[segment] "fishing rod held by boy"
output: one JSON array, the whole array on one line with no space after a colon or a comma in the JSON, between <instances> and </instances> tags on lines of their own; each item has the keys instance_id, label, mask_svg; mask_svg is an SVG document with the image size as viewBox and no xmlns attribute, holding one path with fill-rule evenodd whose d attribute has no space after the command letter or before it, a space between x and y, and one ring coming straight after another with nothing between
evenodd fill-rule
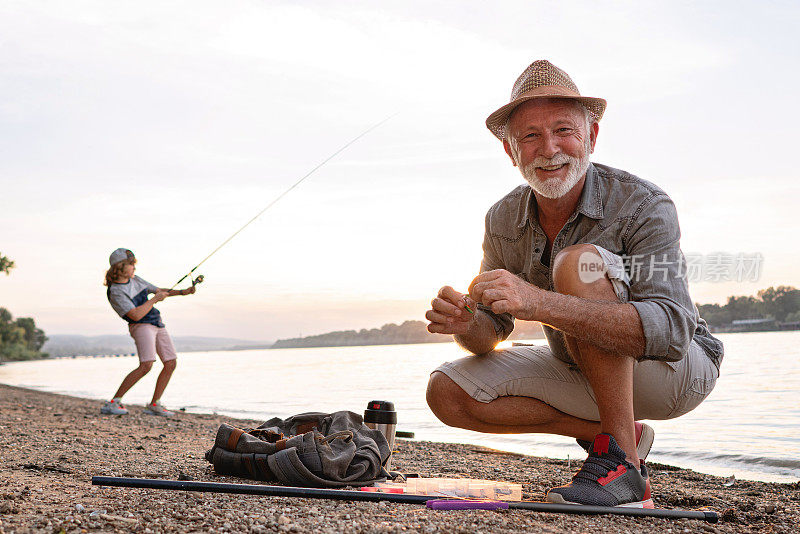
<instances>
[{"instance_id":1,"label":"fishing rod held by boy","mask_svg":"<svg viewBox=\"0 0 800 534\"><path fill-rule=\"evenodd\" d=\"M335 157L357 141L395 116L396 113L373 125L348 142L313 168L298 180L276 197L260 211L226 239L177 282L169 289L173 289L188 277L192 277L193 272L214 255L241 232L286 195L298 186L315 172ZM202 282L202 275L199 275L197 283Z\"/></svg>"}]
</instances>

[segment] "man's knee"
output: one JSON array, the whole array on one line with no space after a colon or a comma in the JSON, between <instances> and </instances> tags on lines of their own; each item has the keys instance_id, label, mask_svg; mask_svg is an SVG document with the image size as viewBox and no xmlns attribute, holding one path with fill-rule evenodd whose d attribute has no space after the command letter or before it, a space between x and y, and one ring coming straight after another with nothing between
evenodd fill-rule
<instances>
[{"instance_id":1,"label":"man's knee","mask_svg":"<svg viewBox=\"0 0 800 534\"><path fill-rule=\"evenodd\" d=\"M168 360L163 362L164 369L171 371L172 371L176 368L176 364L177 360L175 359L171 359L173 360Z\"/></svg>"},{"instance_id":2,"label":"man's knee","mask_svg":"<svg viewBox=\"0 0 800 534\"><path fill-rule=\"evenodd\" d=\"M147 374L151 369L153 365L154 361L146 361L144 362L140 362L139 366L137 370L143 375Z\"/></svg>"},{"instance_id":3,"label":"man's knee","mask_svg":"<svg viewBox=\"0 0 800 534\"><path fill-rule=\"evenodd\" d=\"M590 244L577 244L565 248L558 253L554 259L553 266L553 281L555 290L559 293L578 296L596 292L598 283L610 288L610 282L605 275L606 267L604 260L599 254L594 246Z\"/></svg>"},{"instance_id":4,"label":"man's knee","mask_svg":"<svg viewBox=\"0 0 800 534\"><path fill-rule=\"evenodd\" d=\"M456 421L460 412L463 412L464 404L472 400L467 393L450 378L445 374L439 371L434 371L430 377L426 393L426 400L431 410L438 419L449 426L456 426Z\"/></svg>"}]
</instances>

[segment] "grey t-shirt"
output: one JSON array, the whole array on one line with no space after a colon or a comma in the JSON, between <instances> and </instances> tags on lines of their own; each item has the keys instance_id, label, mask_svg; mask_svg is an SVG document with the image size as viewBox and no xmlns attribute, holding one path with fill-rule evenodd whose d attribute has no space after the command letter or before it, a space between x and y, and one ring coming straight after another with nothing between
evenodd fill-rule
<instances>
[{"instance_id":1,"label":"grey t-shirt","mask_svg":"<svg viewBox=\"0 0 800 534\"><path fill-rule=\"evenodd\" d=\"M130 323L143 323L152 324L158 327L164 327L159 311L154 308L138 321L134 321L125 315L135 308L145 303L148 299L148 294L156 292L158 287L144 280L138 276L134 276L126 283L112 283L107 290L107 297L109 302L116 313L125 320Z\"/></svg>"}]
</instances>

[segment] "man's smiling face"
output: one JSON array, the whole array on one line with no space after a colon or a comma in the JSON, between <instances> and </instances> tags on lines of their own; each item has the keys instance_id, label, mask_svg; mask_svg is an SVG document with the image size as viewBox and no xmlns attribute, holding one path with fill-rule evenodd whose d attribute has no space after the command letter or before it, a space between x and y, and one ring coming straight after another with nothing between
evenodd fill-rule
<instances>
[{"instance_id":1,"label":"man's smiling face","mask_svg":"<svg viewBox=\"0 0 800 534\"><path fill-rule=\"evenodd\" d=\"M560 198L573 188L585 175L594 146L598 129L596 121L590 124L581 105L574 101L565 99L535 99L524 103L517 107L509 119L504 147L514 163L535 191L546 198Z\"/></svg>"}]
</instances>

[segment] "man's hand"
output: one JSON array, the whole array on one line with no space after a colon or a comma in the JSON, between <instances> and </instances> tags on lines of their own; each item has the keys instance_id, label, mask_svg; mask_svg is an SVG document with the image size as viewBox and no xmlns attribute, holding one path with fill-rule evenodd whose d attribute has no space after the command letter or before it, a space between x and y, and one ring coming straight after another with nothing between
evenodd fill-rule
<instances>
[{"instance_id":1,"label":"man's hand","mask_svg":"<svg viewBox=\"0 0 800 534\"><path fill-rule=\"evenodd\" d=\"M167 290L159 289L155 292L155 293L151 300L155 303L155 302L159 302L162 301L169 296L169 292Z\"/></svg>"},{"instance_id":2,"label":"man's hand","mask_svg":"<svg viewBox=\"0 0 800 534\"><path fill-rule=\"evenodd\" d=\"M475 305L467 295L458 292L449 286L444 286L439 291L437 297L431 301L431 309L424 315L430 322L427 328L429 332L434 333L462 335L467 333L474 322L475 316L467 310L466 305L475 310Z\"/></svg>"},{"instance_id":3,"label":"man's hand","mask_svg":"<svg viewBox=\"0 0 800 534\"><path fill-rule=\"evenodd\" d=\"M196 293L196 287L197 286L193 285L192 286L181 291L181 294L184 295L188 295Z\"/></svg>"},{"instance_id":4,"label":"man's hand","mask_svg":"<svg viewBox=\"0 0 800 534\"><path fill-rule=\"evenodd\" d=\"M519 320L536 320L539 315L539 306L543 290L531 284L503 269L483 272L472 281L469 288L469 294L472 299L489 307L495 314L509 313Z\"/></svg>"}]
</instances>

